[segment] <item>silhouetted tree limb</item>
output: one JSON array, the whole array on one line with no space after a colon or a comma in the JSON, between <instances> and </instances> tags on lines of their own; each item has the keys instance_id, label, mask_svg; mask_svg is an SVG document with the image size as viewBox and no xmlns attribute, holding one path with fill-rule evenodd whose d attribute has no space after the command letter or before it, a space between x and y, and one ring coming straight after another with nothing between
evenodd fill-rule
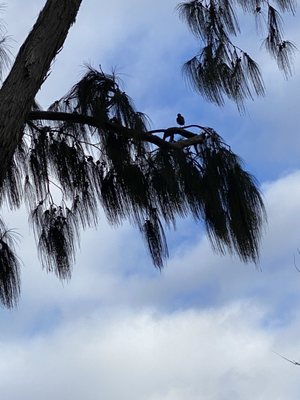
<instances>
[{"instance_id":1,"label":"silhouetted tree limb","mask_svg":"<svg viewBox=\"0 0 300 400\"><path fill-rule=\"evenodd\" d=\"M129 138L138 137L143 141L154 144L159 147L174 149L182 149L194 145L203 143L205 133L211 134L210 129L199 125L190 125L184 128L174 127L163 129L150 130L146 132L141 132L110 122L105 121L100 125L96 118L76 113L45 111L38 110L36 111L32 111L28 114L26 119L28 122L37 120L42 121L52 121L69 122L73 124L87 125L91 127L98 128L112 129L117 131L121 134L125 135ZM169 136L177 134L188 139L186 140L181 140L175 143L165 141ZM201 134L196 134L186 129L191 127L201 129ZM156 133L160 133L164 134L164 139L154 135Z\"/></svg>"}]
</instances>

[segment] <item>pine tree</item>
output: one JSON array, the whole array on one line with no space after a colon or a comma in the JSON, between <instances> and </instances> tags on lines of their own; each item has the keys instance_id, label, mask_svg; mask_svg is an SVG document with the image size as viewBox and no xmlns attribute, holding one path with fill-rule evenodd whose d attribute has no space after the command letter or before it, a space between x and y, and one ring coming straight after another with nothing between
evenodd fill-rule
<instances>
[{"instance_id":1,"label":"pine tree","mask_svg":"<svg viewBox=\"0 0 300 400\"><path fill-rule=\"evenodd\" d=\"M42 110L35 101L35 95L46 78L51 62L62 46L71 25L74 21L81 2L77 0L48 0L31 32L21 48L14 64L0 91L0 202L16 209L26 202L35 235L42 265L48 271L53 271L62 279L70 277L81 229L97 224L99 207L103 207L109 222L117 226L127 219L139 229L144 238L155 266L161 268L169 254L163 227L173 227L177 218L190 215L205 226L214 249L222 253L234 252L245 262L257 262L262 225L265 218L265 211L261 195L255 180L244 168L240 159L213 129L198 124L150 130L146 115L136 110L132 100L121 88L117 76L88 67L84 76L69 92L50 106L48 110ZM231 43L228 35L237 33L238 27L230 1L195 1L182 3L178 8L192 29L205 45L199 55L186 64L186 68L195 87L210 100L222 105L226 94L241 107L245 98L252 96L252 88L257 95L263 94L263 84L258 67L250 57ZM1 221L0 226L0 299L4 305L10 307L16 304L20 290L20 264L14 248L14 234ZM294 47L273 30L278 24L277 11L269 8L271 36L266 47L273 52L284 71L289 73L288 54ZM244 9L270 7L269 3L243 0ZM293 3L278 0L281 9L294 11ZM5 38L2 39L0 53L5 62Z\"/></svg>"}]
</instances>

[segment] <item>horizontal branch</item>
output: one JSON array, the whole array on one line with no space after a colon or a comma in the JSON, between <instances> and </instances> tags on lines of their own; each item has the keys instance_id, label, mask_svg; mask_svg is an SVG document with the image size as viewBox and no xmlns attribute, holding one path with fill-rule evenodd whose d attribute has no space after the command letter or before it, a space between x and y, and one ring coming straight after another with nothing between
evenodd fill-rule
<instances>
[{"instance_id":1,"label":"horizontal branch","mask_svg":"<svg viewBox=\"0 0 300 400\"><path fill-rule=\"evenodd\" d=\"M186 128L196 127L204 131L208 129L199 125L190 125L185 128L175 127L171 127L166 129L159 129L146 132L137 131L133 129L130 129L116 123L108 121L101 122L101 124L93 117L81 114L75 113L60 112L35 110L28 113L26 121L43 120L65 122L69 122L82 125L86 125L100 129L107 129L117 131L131 138L139 136L144 141L154 144L159 147L166 147L174 149L182 149L196 144L203 143L203 138L202 134L196 134L190 131L186 130ZM155 133L163 133L165 138L175 134L178 134L187 139L184 140L180 140L176 142L169 142L155 135Z\"/></svg>"},{"instance_id":2,"label":"horizontal branch","mask_svg":"<svg viewBox=\"0 0 300 400\"><path fill-rule=\"evenodd\" d=\"M197 136L199 136L193 132L187 130L187 128L197 128L205 132L209 132L209 128L194 124L192 125L188 125L184 127L180 127L176 126L177 127L171 127L164 129L158 129L149 131L147 132L151 134L160 133L164 133L164 135L169 136L172 134L178 134L184 137L189 138Z\"/></svg>"}]
</instances>

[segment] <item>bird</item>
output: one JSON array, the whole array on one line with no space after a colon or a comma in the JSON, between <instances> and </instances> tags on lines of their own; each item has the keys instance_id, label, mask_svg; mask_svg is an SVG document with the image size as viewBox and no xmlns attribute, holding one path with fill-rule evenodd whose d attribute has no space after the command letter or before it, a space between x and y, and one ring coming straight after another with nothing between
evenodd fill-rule
<instances>
[{"instance_id":1,"label":"bird","mask_svg":"<svg viewBox=\"0 0 300 400\"><path fill-rule=\"evenodd\" d=\"M179 113L177 115L176 121L178 125L183 126L185 125L185 120L183 116Z\"/></svg>"}]
</instances>

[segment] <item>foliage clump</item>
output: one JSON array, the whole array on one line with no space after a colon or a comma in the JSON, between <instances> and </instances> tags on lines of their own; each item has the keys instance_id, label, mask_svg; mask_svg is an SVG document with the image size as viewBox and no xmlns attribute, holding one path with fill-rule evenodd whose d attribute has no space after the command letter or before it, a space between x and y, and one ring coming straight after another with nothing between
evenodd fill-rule
<instances>
[{"instance_id":1,"label":"foliage clump","mask_svg":"<svg viewBox=\"0 0 300 400\"><path fill-rule=\"evenodd\" d=\"M208 100L220 106L224 104L226 97L236 103L239 110L243 112L245 100L264 95L265 88L259 67L247 52L243 50L231 40L240 33L240 28L236 13L236 6L240 6L245 12L254 15L257 29L264 32L265 37L262 44L276 61L279 67L288 78L292 73L292 60L296 47L291 41L284 39L283 34L283 21L280 13L288 12L294 14L296 3L292 0L274 0L274 4L265 0L192 0L179 3L178 8L181 17L188 25L192 33L200 43L200 50L198 54L185 63L183 70L193 88Z\"/></svg>"}]
</instances>

